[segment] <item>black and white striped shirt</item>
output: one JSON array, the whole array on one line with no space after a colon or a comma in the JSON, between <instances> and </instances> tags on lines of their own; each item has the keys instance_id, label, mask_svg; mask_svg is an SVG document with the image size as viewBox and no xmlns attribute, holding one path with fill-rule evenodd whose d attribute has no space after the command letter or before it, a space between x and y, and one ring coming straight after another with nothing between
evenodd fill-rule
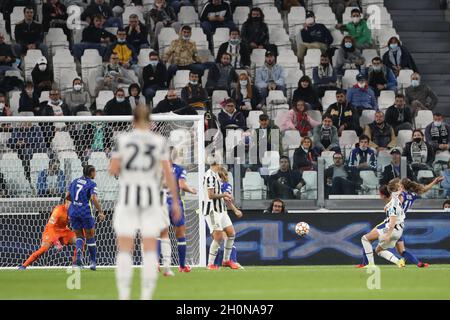
<instances>
[{"instance_id":1,"label":"black and white striped shirt","mask_svg":"<svg viewBox=\"0 0 450 320\"><path fill-rule=\"evenodd\" d=\"M209 199L208 190L213 188L214 194L222 194L221 189L221 182L219 176L213 170L209 169L205 174L203 182L204 190L205 194L204 199L205 199L202 204L202 211L203 215L208 215L212 211L219 213L223 212L225 207L225 203L223 198L217 199Z\"/></svg>"}]
</instances>

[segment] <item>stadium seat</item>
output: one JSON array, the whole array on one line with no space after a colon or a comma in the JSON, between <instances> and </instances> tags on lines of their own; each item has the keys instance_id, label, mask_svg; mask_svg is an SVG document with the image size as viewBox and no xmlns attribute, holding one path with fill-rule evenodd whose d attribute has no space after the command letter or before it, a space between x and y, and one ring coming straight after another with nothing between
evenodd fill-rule
<instances>
[{"instance_id":1,"label":"stadium seat","mask_svg":"<svg viewBox=\"0 0 450 320\"><path fill-rule=\"evenodd\" d=\"M287 17L288 21L288 25L289 35L291 39L295 39L295 35L296 27L299 26L303 26L303 25L305 21L305 14L306 16L305 8L301 6L293 6L295 7L291 7L290 12L289 12Z\"/></svg>"},{"instance_id":2,"label":"stadium seat","mask_svg":"<svg viewBox=\"0 0 450 320\"><path fill-rule=\"evenodd\" d=\"M215 34L213 35L214 53L214 57L216 57L217 56L218 50L221 44L227 42L229 39L229 28L217 28Z\"/></svg>"},{"instance_id":3,"label":"stadium seat","mask_svg":"<svg viewBox=\"0 0 450 320\"><path fill-rule=\"evenodd\" d=\"M270 27L277 27L282 28L283 26L283 20L280 13L279 12L277 7L273 6L266 6L262 8L264 15L264 21L268 26L270 30Z\"/></svg>"},{"instance_id":4,"label":"stadium seat","mask_svg":"<svg viewBox=\"0 0 450 320\"><path fill-rule=\"evenodd\" d=\"M30 184L27 180L25 176L24 169L16 154L11 154L8 157L5 153L0 161L0 170L7 185L7 189L9 193L12 197L32 197L32 190Z\"/></svg>"},{"instance_id":5,"label":"stadium seat","mask_svg":"<svg viewBox=\"0 0 450 320\"><path fill-rule=\"evenodd\" d=\"M30 162L30 166L31 184L36 187L37 180L39 175L42 170L47 169L48 169L49 162L49 158L47 154L45 153L37 153L33 154L33 157Z\"/></svg>"},{"instance_id":6,"label":"stadium seat","mask_svg":"<svg viewBox=\"0 0 450 320\"><path fill-rule=\"evenodd\" d=\"M97 49L85 49L83 55L81 58L81 69L83 82L86 84L91 96L95 96L96 81L94 80L91 81L90 79L95 79L103 74L102 62L102 58L99 53Z\"/></svg>"},{"instance_id":7,"label":"stadium seat","mask_svg":"<svg viewBox=\"0 0 450 320\"><path fill-rule=\"evenodd\" d=\"M415 118L415 128L418 129L425 129L427 125L433 122L433 114L431 110L419 110L416 117Z\"/></svg>"},{"instance_id":8,"label":"stadium seat","mask_svg":"<svg viewBox=\"0 0 450 320\"><path fill-rule=\"evenodd\" d=\"M82 176L82 165L77 155L74 151L61 151L57 153L59 161L60 161L61 165L61 169L64 170L65 175L67 179L71 181L74 179Z\"/></svg>"},{"instance_id":9,"label":"stadium seat","mask_svg":"<svg viewBox=\"0 0 450 320\"><path fill-rule=\"evenodd\" d=\"M398 89L403 91L408 87L411 85L411 75L413 74L413 70L402 69L401 71L400 69L399 75L397 78L398 85Z\"/></svg>"},{"instance_id":10,"label":"stadium seat","mask_svg":"<svg viewBox=\"0 0 450 320\"><path fill-rule=\"evenodd\" d=\"M49 99L49 95L50 91L42 91L39 98L39 102L49 101L50 97Z\"/></svg>"},{"instance_id":11,"label":"stadium seat","mask_svg":"<svg viewBox=\"0 0 450 320\"><path fill-rule=\"evenodd\" d=\"M164 27L166 28L162 28L160 34L159 33L158 38L159 52L160 56L163 56L165 51L170 45L172 41L178 39L179 37L175 31L172 27Z\"/></svg>"},{"instance_id":12,"label":"stadium seat","mask_svg":"<svg viewBox=\"0 0 450 320\"><path fill-rule=\"evenodd\" d=\"M380 92L380 96L378 98L378 105L380 110L385 110L391 106L395 103L395 91L389 90L383 90Z\"/></svg>"},{"instance_id":13,"label":"stadium seat","mask_svg":"<svg viewBox=\"0 0 450 320\"><path fill-rule=\"evenodd\" d=\"M264 181L261 176L258 172L246 172L244 178L242 179L243 187L243 199L248 200L256 200L265 199L265 189Z\"/></svg>"},{"instance_id":14,"label":"stadium seat","mask_svg":"<svg viewBox=\"0 0 450 320\"><path fill-rule=\"evenodd\" d=\"M19 103L21 91L13 91L9 93L11 94L11 96L9 100L9 105L10 105L13 116L17 116L19 113Z\"/></svg>"},{"instance_id":15,"label":"stadium seat","mask_svg":"<svg viewBox=\"0 0 450 320\"><path fill-rule=\"evenodd\" d=\"M377 50L373 49L364 49L362 53L363 58L364 56L365 62L366 67L369 67L372 63L372 59L376 57L379 57Z\"/></svg>"},{"instance_id":16,"label":"stadium seat","mask_svg":"<svg viewBox=\"0 0 450 320\"><path fill-rule=\"evenodd\" d=\"M142 48L144 49L140 49L138 57L138 64L140 67L144 67L148 65L150 60L149 57L150 52L151 52L154 50L150 48Z\"/></svg>"},{"instance_id":17,"label":"stadium seat","mask_svg":"<svg viewBox=\"0 0 450 320\"><path fill-rule=\"evenodd\" d=\"M263 111L255 110L251 110L249 113L249 114L246 121L248 129L249 128L259 128L259 117L262 113L263 115Z\"/></svg>"},{"instance_id":18,"label":"stadium seat","mask_svg":"<svg viewBox=\"0 0 450 320\"><path fill-rule=\"evenodd\" d=\"M186 182L189 186L194 187L197 189L199 184L198 177L198 172L187 172L186 177ZM192 200L192 199L196 199L199 197L196 195L194 195L190 193L185 193L184 198Z\"/></svg>"},{"instance_id":19,"label":"stadium seat","mask_svg":"<svg viewBox=\"0 0 450 320\"><path fill-rule=\"evenodd\" d=\"M389 150L381 150L378 152L377 161L377 170L381 177L381 174L384 170L385 167L391 163L392 159L392 157Z\"/></svg>"},{"instance_id":20,"label":"stadium seat","mask_svg":"<svg viewBox=\"0 0 450 320\"><path fill-rule=\"evenodd\" d=\"M318 66L320 63L321 50L319 49L308 49L306 54L304 58L305 70L305 74L312 78L312 68Z\"/></svg>"},{"instance_id":21,"label":"stadium seat","mask_svg":"<svg viewBox=\"0 0 450 320\"><path fill-rule=\"evenodd\" d=\"M24 58L25 78L26 81L32 81L31 74L31 72L40 58L43 57L41 50L37 49L30 49L26 51L28 52L27 53Z\"/></svg>"},{"instance_id":22,"label":"stadium seat","mask_svg":"<svg viewBox=\"0 0 450 320\"><path fill-rule=\"evenodd\" d=\"M180 90L188 84L189 80L189 75L190 71L188 70L178 70L173 78L173 86L176 90Z\"/></svg>"},{"instance_id":23,"label":"stadium seat","mask_svg":"<svg viewBox=\"0 0 450 320\"><path fill-rule=\"evenodd\" d=\"M300 132L297 130L287 130L283 132L282 140L283 150L287 151L292 150L294 150L300 146L301 140Z\"/></svg>"},{"instance_id":24,"label":"stadium seat","mask_svg":"<svg viewBox=\"0 0 450 320\"><path fill-rule=\"evenodd\" d=\"M332 29L330 32L333 38L333 43L330 45L335 48L339 48L341 44L344 37L344 35L340 30Z\"/></svg>"},{"instance_id":25,"label":"stadium seat","mask_svg":"<svg viewBox=\"0 0 450 320\"><path fill-rule=\"evenodd\" d=\"M321 156L321 158L323 158L325 162L325 169L334 164L333 157L335 153L334 151L330 151L324 150L326 151L322 151Z\"/></svg>"},{"instance_id":26,"label":"stadium seat","mask_svg":"<svg viewBox=\"0 0 450 320\"><path fill-rule=\"evenodd\" d=\"M375 120L375 110L363 110L361 116L359 120L360 126L363 128L367 125L371 123Z\"/></svg>"},{"instance_id":27,"label":"stadium seat","mask_svg":"<svg viewBox=\"0 0 450 320\"><path fill-rule=\"evenodd\" d=\"M379 182L378 179L375 174L374 171L370 170L363 170L361 171L360 172L360 176L362 180L363 189L364 187L368 190L367 194L376 194L378 189Z\"/></svg>"},{"instance_id":28,"label":"stadium seat","mask_svg":"<svg viewBox=\"0 0 450 320\"><path fill-rule=\"evenodd\" d=\"M282 90L270 90L266 99L266 105L274 104L275 105L279 104L283 104L287 102L287 100Z\"/></svg>"},{"instance_id":29,"label":"stadium seat","mask_svg":"<svg viewBox=\"0 0 450 320\"><path fill-rule=\"evenodd\" d=\"M13 9L12 13L10 15L10 20L11 36L12 40L15 40L15 28L16 24L20 23L24 18L24 14L23 11L25 7L23 6L15 6Z\"/></svg>"},{"instance_id":30,"label":"stadium seat","mask_svg":"<svg viewBox=\"0 0 450 320\"><path fill-rule=\"evenodd\" d=\"M277 46L278 50L283 49L290 49L292 45L289 36L286 32L284 28L281 26L271 26L273 27L269 27L269 39L270 43L274 44ZM278 63L280 63L280 64L285 61L279 57L277 59Z\"/></svg>"},{"instance_id":31,"label":"stadium seat","mask_svg":"<svg viewBox=\"0 0 450 320\"><path fill-rule=\"evenodd\" d=\"M112 91L106 90L100 90L96 99L96 106L97 110L103 110L105 106L108 101L114 98L114 94Z\"/></svg>"},{"instance_id":32,"label":"stadium seat","mask_svg":"<svg viewBox=\"0 0 450 320\"><path fill-rule=\"evenodd\" d=\"M309 110L305 112L313 119L321 123L322 121L322 115L320 111L316 110Z\"/></svg>"},{"instance_id":33,"label":"stadium seat","mask_svg":"<svg viewBox=\"0 0 450 320\"><path fill-rule=\"evenodd\" d=\"M164 100L167 94L168 90L157 90L155 96L153 98L152 102L153 108L157 106L157 105L160 101Z\"/></svg>"},{"instance_id":34,"label":"stadium seat","mask_svg":"<svg viewBox=\"0 0 450 320\"><path fill-rule=\"evenodd\" d=\"M397 140L397 145L403 149L404 149L405 146L408 141L409 143L412 139L412 130L400 130L398 131Z\"/></svg>"},{"instance_id":35,"label":"stadium seat","mask_svg":"<svg viewBox=\"0 0 450 320\"><path fill-rule=\"evenodd\" d=\"M200 26L200 22L198 16L193 6L182 6L178 15L178 20L181 24L182 25L188 25L192 27L195 27Z\"/></svg>"},{"instance_id":36,"label":"stadium seat","mask_svg":"<svg viewBox=\"0 0 450 320\"><path fill-rule=\"evenodd\" d=\"M214 90L212 94L212 109L215 110L220 110L222 109L220 105L220 103L229 97L228 92L225 90Z\"/></svg>"},{"instance_id":37,"label":"stadium seat","mask_svg":"<svg viewBox=\"0 0 450 320\"><path fill-rule=\"evenodd\" d=\"M251 55L251 59L252 65L253 65L257 68L263 66L265 61L265 55L266 49L253 49Z\"/></svg>"},{"instance_id":38,"label":"stadium seat","mask_svg":"<svg viewBox=\"0 0 450 320\"><path fill-rule=\"evenodd\" d=\"M246 6L237 6L235 9L233 16L233 20L236 25L236 26L240 28L245 21L247 20L249 12L250 12L250 8Z\"/></svg>"},{"instance_id":39,"label":"stadium seat","mask_svg":"<svg viewBox=\"0 0 450 320\"><path fill-rule=\"evenodd\" d=\"M354 86L356 83L356 77L359 73L359 71L358 70L354 70L348 69L347 71L346 69L342 80L342 87L343 89L347 89Z\"/></svg>"},{"instance_id":40,"label":"stadium seat","mask_svg":"<svg viewBox=\"0 0 450 320\"><path fill-rule=\"evenodd\" d=\"M275 126L276 124L279 128L280 127L283 121L286 117L286 114L290 111L288 110L279 110L281 111L277 112L275 117L273 118L274 120Z\"/></svg>"},{"instance_id":41,"label":"stadium seat","mask_svg":"<svg viewBox=\"0 0 450 320\"><path fill-rule=\"evenodd\" d=\"M265 151L263 156L261 160L261 163L263 166L260 170L261 175L269 175L273 174L279 169L280 155L278 151Z\"/></svg>"},{"instance_id":42,"label":"stadium seat","mask_svg":"<svg viewBox=\"0 0 450 320\"><path fill-rule=\"evenodd\" d=\"M325 25L328 29L333 29L334 27L337 23L337 21L334 14L329 6L318 6L317 9L314 9L316 20L317 23L321 23Z\"/></svg>"},{"instance_id":43,"label":"stadium seat","mask_svg":"<svg viewBox=\"0 0 450 320\"><path fill-rule=\"evenodd\" d=\"M74 151L75 149L73 141L68 132L61 131L57 131L52 141L51 146L52 144L52 149L57 152L70 151Z\"/></svg>"},{"instance_id":44,"label":"stadium seat","mask_svg":"<svg viewBox=\"0 0 450 320\"><path fill-rule=\"evenodd\" d=\"M99 197L100 201L117 201L119 190L119 186L118 179L112 176L106 171L99 171L96 176L97 185L99 192Z\"/></svg>"},{"instance_id":45,"label":"stadium seat","mask_svg":"<svg viewBox=\"0 0 450 320\"><path fill-rule=\"evenodd\" d=\"M341 148L347 146L352 146L359 141L358 136L354 130L346 130L342 131L342 134L339 140L339 141Z\"/></svg>"},{"instance_id":46,"label":"stadium seat","mask_svg":"<svg viewBox=\"0 0 450 320\"><path fill-rule=\"evenodd\" d=\"M318 191L317 185L318 187L317 178L317 171L303 171L302 176L305 182L305 186L302 188L301 195L301 199L317 199L317 189Z\"/></svg>"},{"instance_id":47,"label":"stadium seat","mask_svg":"<svg viewBox=\"0 0 450 320\"><path fill-rule=\"evenodd\" d=\"M346 7L344 12L343 15L343 24L346 24L351 22L351 11L354 9L360 9L357 7Z\"/></svg>"},{"instance_id":48,"label":"stadium seat","mask_svg":"<svg viewBox=\"0 0 450 320\"><path fill-rule=\"evenodd\" d=\"M192 31L191 41L194 41L198 50L209 50L209 47L206 35L201 27L194 27L193 26Z\"/></svg>"},{"instance_id":49,"label":"stadium seat","mask_svg":"<svg viewBox=\"0 0 450 320\"><path fill-rule=\"evenodd\" d=\"M186 145L191 145L191 136L189 131L185 129L176 129L170 131L168 141L170 145L175 147L178 148L182 147Z\"/></svg>"},{"instance_id":50,"label":"stadium seat","mask_svg":"<svg viewBox=\"0 0 450 320\"><path fill-rule=\"evenodd\" d=\"M137 6L125 6L125 9L122 15L122 19L124 27L126 27L128 24L130 15L135 14L138 16L140 22L144 24L145 24L145 20L143 14L142 9Z\"/></svg>"},{"instance_id":51,"label":"stadium seat","mask_svg":"<svg viewBox=\"0 0 450 320\"><path fill-rule=\"evenodd\" d=\"M104 152L92 152L90 155L88 163L96 168L97 173L98 172L100 171L107 172L107 171L109 164L109 160Z\"/></svg>"},{"instance_id":52,"label":"stadium seat","mask_svg":"<svg viewBox=\"0 0 450 320\"><path fill-rule=\"evenodd\" d=\"M286 82L287 94L288 100L292 99L293 92L298 86L298 82L301 77L303 76L303 72L299 68L293 69L294 68L290 68L286 70L285 84Z\"/></svg>"},{"instance_id":53,"label":"stadium seat","mask_svg":"<svg viewBox=\"0 0 450 320\"><path fill-rule=\"evenodd\" d=\"M336 99L336 90L326 90L323 98L322 99L322 105L324 110L327 110L330 105L337 102Z\"/></svg>"}]
</instances>

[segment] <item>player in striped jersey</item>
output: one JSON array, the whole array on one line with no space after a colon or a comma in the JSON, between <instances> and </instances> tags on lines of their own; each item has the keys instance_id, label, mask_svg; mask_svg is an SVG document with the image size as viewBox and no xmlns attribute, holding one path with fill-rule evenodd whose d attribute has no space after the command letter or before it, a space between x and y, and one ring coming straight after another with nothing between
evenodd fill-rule
<instances>
[{"instance_id":1,"label":"player in striped jersey","mask_svg":"<svg viewBox=\"0 0 450 320\"><path fill-rule=\"evenodd\" d=\"M163 200L161 196L163 178L173 198L173 216L175 222L181 218L176 182L172 172L166 138L150 131L149 110L146 106L141 105L135 108L133 116L133 123L134 129L130 132L120 134L117 138L116 147L112 157L109 169L110 175L119 176L119 198L116 205L113 224L117 237L118 251L116 261L116 281L120 299L130 299L133 270L133 263L132 254L136 232L140 230L143 245L141 279L141 299L151 299L156 283L158 272L157 245L157 238L164 228L163 213Z\"/></svg>"}]
</instances>

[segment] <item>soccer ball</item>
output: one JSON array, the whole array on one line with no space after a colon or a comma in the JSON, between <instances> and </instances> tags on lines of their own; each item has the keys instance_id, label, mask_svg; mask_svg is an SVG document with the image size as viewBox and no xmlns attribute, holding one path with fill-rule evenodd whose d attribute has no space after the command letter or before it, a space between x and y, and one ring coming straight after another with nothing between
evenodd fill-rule
<instances>
[{"instance_id":1,"label":"soccer ball","mask_svg":"<svg viewBox=\"0 0 450 320\"><path fill-rule=\"evenodd\" d=\"M295 227L295 231L298 235L302 237L307 235L308 234L310 229L309 225L305 222L298 222Z\"/></svg>"}]
</instances>

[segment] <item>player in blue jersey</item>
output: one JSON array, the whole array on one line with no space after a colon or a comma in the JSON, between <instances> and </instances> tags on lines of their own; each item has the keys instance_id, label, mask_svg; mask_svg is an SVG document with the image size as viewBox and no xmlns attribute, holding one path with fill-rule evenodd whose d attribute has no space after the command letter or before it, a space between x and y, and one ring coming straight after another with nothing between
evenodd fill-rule
<instances>
[{"instance_id":1,"label":"player in blue jersey","mask_svg":"<svg viewBox=\"0 0 450 320\"><path fill-rule=\"evenodd\" d=\"M105 219L105 215L102 209L97 196L97 186L93 179L95 179L96 173L95 167L91 165L86 165L83 170L83 176L77 179L73 180L68 189L66 198L71 201L69 209L69 217L71 226L76 235L76 265L82 267L82 251L85 235L90 258L90 269L94 271L96 270L96 257L95 222L94 211L92 204L94 205L98 212L98 216L101 222Z\"/></svg>"}]
</instances>

